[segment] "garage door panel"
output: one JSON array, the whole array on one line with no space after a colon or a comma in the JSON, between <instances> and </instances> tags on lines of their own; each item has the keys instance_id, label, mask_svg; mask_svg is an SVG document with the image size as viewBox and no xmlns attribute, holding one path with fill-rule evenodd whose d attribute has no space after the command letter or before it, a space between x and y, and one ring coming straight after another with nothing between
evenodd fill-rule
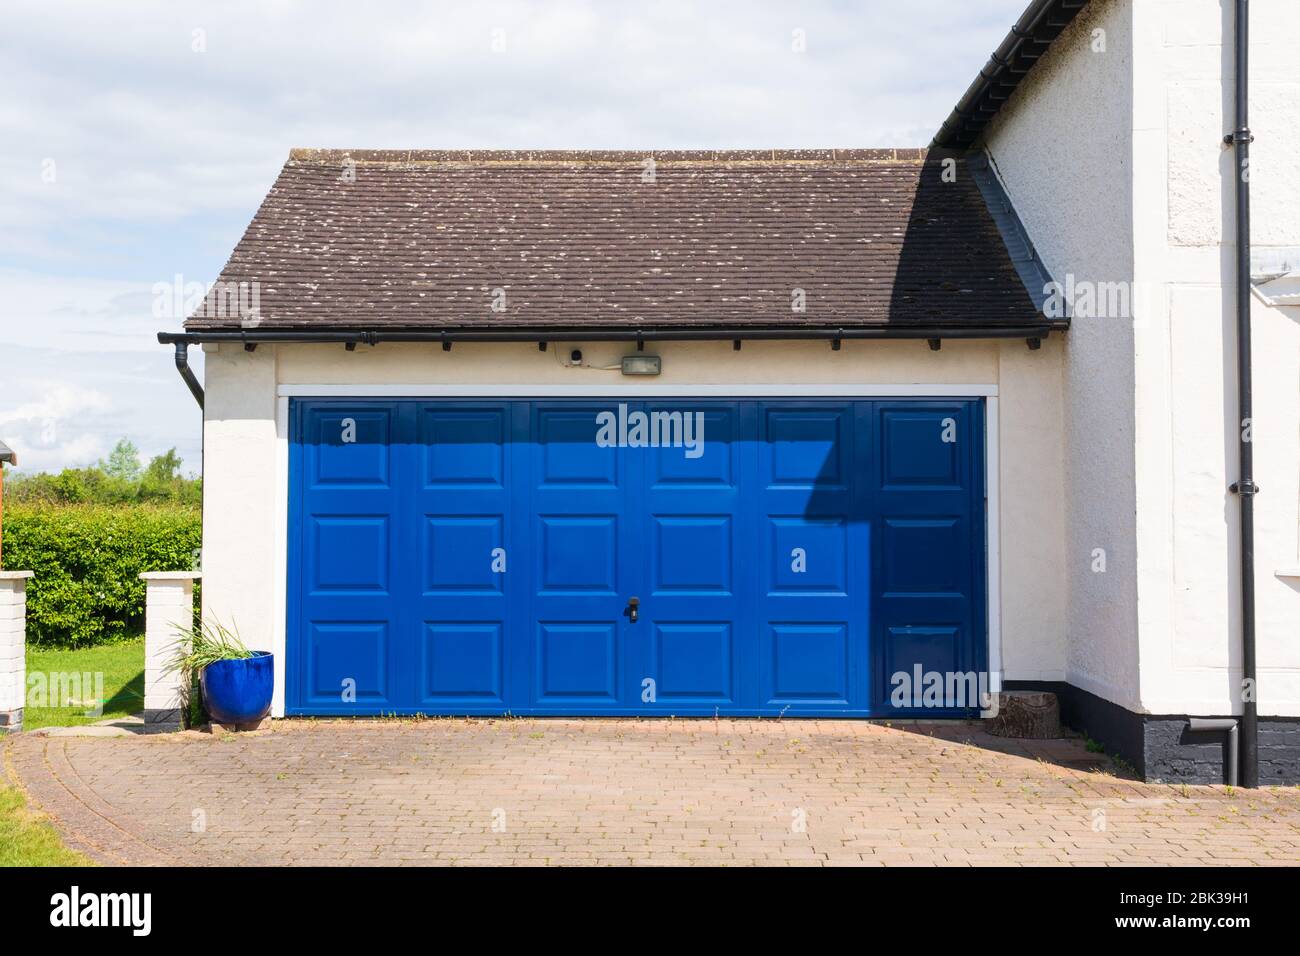
<instances>
[{"instance_id":1,"label":"garage door panel","mask_svg":"<svg viewBox=\"0 0 1300 956\"><path fill-rule=\"evenodd\" d=\"M486 407L460 406L449 408L427 407L421 410L421 430L419 439L422 461L422 472L425 487L443 490L467 487L474 489L503 489L506 483L506 445L509 432L508 407L504 405Z\"/></svg>"},{"instance_id":2,"label":"garage door panel","mask_svg":"<svg viewBox=\"0 0 1300 956\"><path fill-rule=\"evenodd\" d=\"M860 414L859 402L791 401L758 403L757 465L748 518L756 529L757 589L753 597L753 701L767 713L866 713L868 704L862 668L852 662L866 656L870 568L870 518L861 458L870 441L871 417Z\"/></svg>"},{"instance_id":3,"label":"garage door panel","mask_svg":"<svg viewBox=\"0 0 1300 956\"><path fill-rule=\"evenodd\" d=\"M848 622L806 622L788 621L770 624L764 642L762 660L766 666L763 672L763 686L769 707L808 703L820 706L849 704L851 655Z\"/></svg>"},{"instance_id":4,"label":"garage door panel","mask_svg":"<svg viewBox=\"0 0 1300 956\"><path fill-rule=\"evenodd\" d=\"M393 426L391 410L359 406L322 408L310 415L306 425L311 441L308 447L312 449L309 473L313 485L379 488L387 488L391 471L390 450Z\"/></svg>"},{"instance_id":5,"label":"garage door panel","mask_svg":"<svg viewBox=\"0 0 1300 956\"><path fill-rule=\"evenodd\" d=\"M960 622L932 623L890 627L886 630L884 653L885 660L884 677L890 688L890 706L897 712L925 713L937 708L964 711L980 710L981 694L988 690L987 676L976 667L970 651L968 633Z\"/></svg>"},{"instance_id":6,"label":"garage door panel","mask_svg":"<svg viewBox=\"0 0 1300 956\"><path fill-rule=\"evenodd\" d=\"M935 623L891 627L887 629L886 656L887 668L891 675L900 672L910 672L918 666L924 671L946 671L960 669L966 663L962 645L962 626L956 623Z\"/></svg>"},{"instance_id":7,"label":"garage door panel","mask_svg":"<svg viewBox=\"0 0 1300 956\"><path fill-rule=\"evenodd\" d=\"M961 490L965 483L965 443L978 437L967 433L972 429L964 405L954 404L926 408L898 407L882 409L880 424L880 465L885 489Z\"/></svg>"},{"instance_id":8,"label":"garage door panel","mask_svg":"<svg viewBox=\"0 0 1300 956\"><path fill-rule=\"evenodd\" d=\"M448 594L502 594L508 568L508 557L505 553L505 517L499 515L426 515L424 545L424 593L441 592Z\"/></svg>"},{"instance_id":9,"label":"garage door panel","mask_svg":"<svg viewBox=\"0 0 1300 956\"><path fill-rule=\"evenodd\" d=\"M733 627L731 621L657 621L652 624L651 666L648 675L654 682L656 704L669 707L690 704L720 706L735 703L737 699L737 679Z\"/></svg>"},{"instance_id":10,"label":"garage door panel","mask_svg":"<svg viewBox=\"0 0 1300 956\"><path fill-rule=\"evenodd\" d=\"M695 449L669 443L635 451L641 458L641 474L634 483L642 492L641 503L632 507L644 513L641 547L645 590L634 590L642 600L639 623L626 626L630 695L639 713L678 714L711 714L742 706L744 643L750 639L741 614L743 579L741 568L749 530L739 515L745 487L752 482L753 408L743 402L651 400L640 406L653 422L655 415L675 415L694 422Z\"/></svg>"},{"instance_id":11,"label":"garage door panel","mask_svg":"<svg viewBox=\"0 0 1300 956\"><path fill-rule=\"evenodd\" d=\"M313 621L308 628L306 654L307 667L306 684L310 701L327 707L346 709L352 699L362 705L386 705L391 703L390 682L391 636L387 621Z\"/></svg>"},{"instance_id":12,"label":"garage door panel","mask_svg":"<svg viewBox=\"0 0 1300 956\"><path fill-rule=\"evenodd\" d=\"M557 406L546 404L535 407L533 436L540 453L538 484L544 487L596 487L615 488L620 484L619 451L618 446L603 446L597 443L599 428L598 415L611 409L606 405Z\"/></svg>"},{"instance_id":13,"label":"garage door panel","mask_svg":"<svg viewBox=\"0 0 1300 956\"><path fill-rule=\"evenodd\" d=\"M568 592L583 592L614 596L618 595L618 517L614 515L542 515L538 522L537 575L541 593Z\"/></svg>"},{"instance_id":14,"label":"garage door panel","mask_svg":"<svg viewBox=\"0 0 1300 956\"><path fill-rule=\"evenodd\" d=\"M407 698L400 677L401 644L394 609L405 589L400 556L405 553L403 522L394 517L407 512L401 482L404 475L401 411L396 402L328 401L296 405L291 421L290 472L295 480L289 534L290 626L288 701L311 713L376 712L405 705Z\"/></svg>"},{"instance_id":15,"label":"garage door panel","mask_svg":"<svg viewBox=\"0 0 1300 956\"><path fill-rule=\"evenodd\" d=\"M512 561L527 561L524 551L515 542L527 520L516 511L512 489L518 437L512 402L481 400L401 403L408 416L411 466L407 487L410 497L404 529L410 536L412 557L402 569L412 584L413 599L395 603L402 633L410 636L399 652L400 677L408 686L412 702L407 709L425 713L495 713L505 709L511 686L508 651L512 627L510 606L523 595L522 575L513 572Z\"/></svg>"},{"instance_id":16,"label":"garage door panel","mask_svg":"<svg viewBox=\"0 0 1300 956\"><path fill-rule=\"evenodd\" d=\"M538 624L535 646L538 678L536 701L543 704L553 702L570 705L590 705L611 704L619 702L619 624L613 621L577 621L573 622L542 622Z\"/></svg>"},{"instance_id":17,"label":"garage door panel","mask_svg":"<svg viewBox=\"0 0 1300 956\"><path fill-rule=\"evenodd\" d=\"M799 515L769 515L770 561L768 593L772 595L791 594L819 594L833 596L846 596L849 580L848 515L818 515L810 517Z\"/></svg>"},{"instance_id":18,"label":"garage door panel","mask_svg":"<svg viewBox=\"0 0 1300 956\"><path fill-rule=\"evenodd\" d=\"M759 437L761 478L767 487L820 488L846 489L851 481L853 419L851 405L809 407L808 402L798 406L782 406L769 403L763 410L761 417L762 432Z\"/></svg>"},{"instance_id":19,"label":"garage door panel","mask_svg":"<svg viewBox=\"0 0 1300 956\"><path fill-rule=\"evenodd\" d=\"M419 695L422 701L445 707L460 704L473 708L504 704L506 650L504 624L500 621L425 621L422 638Z\"/></svg>"},{"instance_id":20,"label":"garage door panel","mask_svg":"<svg viewBox=\"0 0 1300 956\"><path fill-rule=\"evenodd\" d=\"M904 714L971 713L979 709L945 699L918 707L896 704L894 676L934 673L949 683L986 668L984 569L983 422L981 405L976 402L878 402L879 440L875 475L882 544L876 566L877 592L872 634L874 668L873 693L879 712Z\"/></svg>"},{"instance_id":21,"label":"garage door panel","mask_svg":"<svg viewBox=\"0 0 1300 956\"><path fill-rule=\"evenodd\" d=\"M889 559L885 564L883 587L886 596L912 594L965 596L970 583L970 548L966 523L960 516L932 516L928 517L887 517L882 520L883 544Z\"/></svg>"},{"instance_id":22,"label":"garage door panel","mask_svg":"<svg viewBox=\"0 0 1300 956\"><path fill-rule=\"evenodd\" d=\"M314 515L309 520L309 547L310 589L313 594L325 594L333 592L380 592L387 594L389 586L389 556L392 549L387 516L343 515Z\"/></svg>"},{"instance_id":23,"label":"garage door panel","mask_svg":"<svg viewBox=\"0 0 1300 956\"><path fill-rule=\"evenodd\" d=\"M732 516L728 515L651 515L652 547L651 566L653 570L651 594L731 595L733 584Z\"/></svg>"},{"instance_id":24,"label":"garage door panel","mask_svg":"<svg viewBox=\"0 0 1300 956\"><path fill-rule=\"evenodd\" d=\"M622 704L626 696L622 685L626 638L620 615L634 582L630 569L638 559L625 525L632 518L629 449L597 443L602 413L617 413L617 402L533 402L530 407L529 474L514 476L526 486L530 522L528 606L514 608L521 629L515 631L522 639L512 652L530 690L518 701L521 708L550 713L609 710Z\"/></svg>"},{"instance_id":25,"label":"garage door panel","mask_svg":"<svg viewBox=\"0 0 1300 956\"><path fill-rule=\"evenodd\" d=\"M716 403L706 404L649 402L645 407L652 435L661 440L660 446L645 449L649 469L648 481L650 490L734 490L737 480L741 425L738 405L720 406Z\"/></svg>"}]
</instances>

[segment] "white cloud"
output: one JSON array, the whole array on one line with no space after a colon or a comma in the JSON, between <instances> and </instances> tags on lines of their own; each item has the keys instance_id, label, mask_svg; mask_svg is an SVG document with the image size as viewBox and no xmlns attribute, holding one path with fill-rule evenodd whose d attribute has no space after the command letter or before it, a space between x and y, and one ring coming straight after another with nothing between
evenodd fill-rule
<instances>
[{"instance_id":1,"label":"white cloud","mask_svg":"<svg viewBox=\"0 0 1300 956\"><path fill-rule=\"evenodd\" d=\"M19 465L25 470L36 471L88 463L98 458L104 443L103 436L83 430L80 423L112 407L109 398L101 392L55 381L35 381L19 378L7 383L6 391L19 396L32 396L13 407L0 407L0 432L6 436L6 442L18 452Z\"/></svg>"},{"instance_id":2,"label":"white cloud","mask_svg":"<svg viewBox=\"0 0 1300 956\"><path fill-rule=\"evenodd\" d=\"M102 410L109 405L108 397L96 391L76 388L61 383L38 382L30 384L44 392L41 398L9 409L0 408L0 427L9 426L23 422L56 423L72 415ZM14 384L20 388L28 383L19 378Z\"/></svg>"},{"instance_id":3,"label":"white cloud","mask_svg":"<svg viewBox=\"0 0 1300 956\"><path fill-rule=\"evenodd\" d=\"M20 473L57 472L69 467L82 467L106 457L110 447L102 435L82 434L74 436L70 441L51 447L26 445L18 456L21 468L15 470ZM19 440L15 445L22 445L20 432Z\"/></svg>"},{"instance_id":4,"label":"white cloud","mask_svg":"<svg viewBox=\"0 0 1300 956\"><path fill-rule=\"evenodd\" d=\"M86 466L105 456L119 438L129 438L139 447L144 460L175 446L189 471L197 472L202 464L199 437L200 412L172 366L170 351L159 348L155 357L140 354L67 352L53 349L23 348L6 351L6 360L23 369L25 374L6 376L0 396L0 435L18 454L22 472Z\"/></svg>"}]
</instances>

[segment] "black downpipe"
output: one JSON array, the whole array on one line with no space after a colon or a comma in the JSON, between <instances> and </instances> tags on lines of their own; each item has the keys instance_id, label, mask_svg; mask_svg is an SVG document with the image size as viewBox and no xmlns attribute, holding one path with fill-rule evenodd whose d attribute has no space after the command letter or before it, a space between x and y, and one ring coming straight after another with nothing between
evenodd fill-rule
<instances>
[{"instance_id":1,"label":"black downpipe","mask_svg":"<svg viewBox=\"0 0 1300 956\"><path fill-rule=\"evenodd\" d=\"M1253 478L1252 426L1250 227L1249 177L1249 145L1252 138L1248 122L1248 0L1235 0L1235 130L1224 139L1233 145L1235 153L1236 243L1236 311L1239 477L1231 489L1239 496L1243 704L1240 781L1245 788L1256 788L1259 780L1258 763L1254 569L1254 530L1253 499L1258 490Z\"/></svg>"},{"instance_id":2,"label":"black downpipe","mask_svg":"<svg viewBox=\"0 0 1300 956\"><path fill-rule=\"evenodd\" d=\"M175 364L181 376L200 408L204 408L204 391L188 362L188 343L182 340L174 341L175 348Z\"/></svg>"}]
</instances>

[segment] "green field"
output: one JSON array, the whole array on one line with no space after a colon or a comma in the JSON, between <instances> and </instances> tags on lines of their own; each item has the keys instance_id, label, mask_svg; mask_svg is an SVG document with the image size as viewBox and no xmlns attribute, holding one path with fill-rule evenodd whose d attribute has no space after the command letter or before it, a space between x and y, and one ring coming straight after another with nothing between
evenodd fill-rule
<instances>
[{"instance_id":1,"label":"green field","mask_svg":"<svg viewBox=\"0 0 1300 956\"><path fill-rule=\"evenodd\" d=\"M32 675L45 675L44 682L52 690L67 686L67 678L56 675L92 675L89 679L79 679L82 695L77 706L56 706L26 707L24 713L24 729L30 730L42 727L79 725L141 712L143 707L144 640L140 638L75 650L50 648L28 645L26 659L29 692L32 687ZM103 674L102 716L87 716L87 703L95 686L94 675ZM51 698L50 703L67 703Z\"/></svg>"}]
</instances>

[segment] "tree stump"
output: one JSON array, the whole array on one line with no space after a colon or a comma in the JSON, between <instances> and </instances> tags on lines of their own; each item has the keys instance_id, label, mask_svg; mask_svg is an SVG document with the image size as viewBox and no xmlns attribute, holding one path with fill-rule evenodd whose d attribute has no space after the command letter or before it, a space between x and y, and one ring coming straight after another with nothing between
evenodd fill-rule
<instances>
[{"instance_id":1,"label":"tree stump","mask_svg":"<svg viewBox=\"0 0 1300 956\"><path fill-rule=\"evenodd\" d=\"M1011 738L1048 739L1061 737L1058 700L1054 693L1031 691L1003 691L998 696L998 714L988 720L986 728L990 734Z\"/></svg>"}]
</instances>

